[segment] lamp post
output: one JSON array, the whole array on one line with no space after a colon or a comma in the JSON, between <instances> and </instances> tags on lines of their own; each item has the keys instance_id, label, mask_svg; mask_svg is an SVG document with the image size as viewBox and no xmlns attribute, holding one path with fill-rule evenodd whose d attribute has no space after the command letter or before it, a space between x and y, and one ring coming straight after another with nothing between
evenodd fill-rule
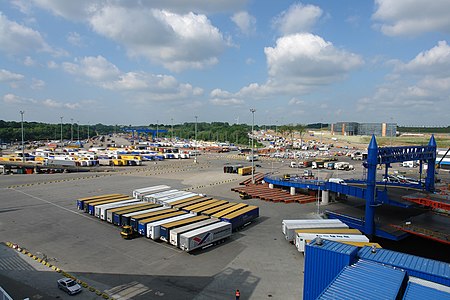
<instances>
[{"instance_id":1,"label":"lamp post","mask_svg":"<svg viewBox=\"0 0 450 300\"><path fill-rule=\"evenodd\" d=\"M73 141L73 118L71 118L71 144Z\"/></svg>"},{"instance_id":2,"label":"lamp post","mask_svg":"<svg viewBox=\"0 0 450 300\"><path fill-rule=\"evenodd\" d=\"M194 149L194 163L197 163L197 126L198 116L195 116L195 144L196 142Z\"/></svg>"},{"instance_id":3,"label":"lamp post","mask_svg":"<svg viewBox=\"0 0 450 300\"><path fill-rule=\"evenodd\" d=\"M252 114L252 122L251 139L252 155L251 159L252 163L252 184L255 184L254 171L254 139L253 135L254 127L254 114L256 111L255 109L251 108L250 111Z\"/></svg>"},{"instance_id":4,"label":"lamp post","mask_svg":"<svg viewBox=\"0 0 450 300\"><path fill-rule=\"evenodd\" d=\"M156 126L157 124L156 128L157 126L156 133L156 138L158 141L158 132L159 124L159 120L157 120L157 122Z\"/></svg>"},{"instance_id":5,"label":"lamp post","mask_svg":"<svg viewBox=\"0 0 450 300\"><path fill-rule=\"evenodd\" d=\"M78 144L80 147L80 128L79 121L77 121L77 127L78 125L77 130L77 136Z\"/></svg>"},{"instance_id":6,"label":"lamp post","mask_svg":"<svg viewBox=\"0 0 450 300\"><path fill-rule=\"evenodd\" d=\"M172 138L171 136L173 142L174 139L174 135L173 124L173 118L171 118L171 131L172 135L171 133Z\"/></svg>"},{"instance_id":7,"label":"lamp post","mask_svg":"<svg viewBox=\"0 0 450 300\"><path fill-rule=\"evenodd\" d=\"M87 137L89 143L90 135L89 128L90 126L88 121L87 130Z\"/></svg>"},{"instance_id":8,"label":"lamp post","mask_svg":"<svg viewBox=\"0 0 450 300\"><path fill-rule=\"evenodd\" d=\"M63 129L63 125L62 120L63 122L63 116L60 116L61 124L60 136L61 140L61 148L63 148L63 132L62 134Z\"/></svg>"},{"instance_id":9,"label":"lamp post","mask_svg":"<svg viewBox=\"0 0 450 300\"><path fill-rule=\"evenodd\" d=\"M24 133L23 120L23 116L25 112L26 111L20 111L21 117L21 134L22 150L22 162L26 161L25 160L24 155Z\"/></svg>"}]
</instances>

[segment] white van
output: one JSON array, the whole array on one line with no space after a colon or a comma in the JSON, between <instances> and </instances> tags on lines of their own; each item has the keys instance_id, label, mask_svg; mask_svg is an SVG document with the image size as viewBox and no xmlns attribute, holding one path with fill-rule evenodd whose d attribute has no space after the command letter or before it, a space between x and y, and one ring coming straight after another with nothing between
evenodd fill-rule
<instances>
[{"instance_id":1,"label":"white van","mask_svg":"<svg viewBox=\"0 0 450 300\"><path fill-rule=\"evenodd\" d=\"M329 182L337 183L343 185L347 185L347 184L343 179L339 178L329 178L328 182Z\"/></svg>"}]
</instances>

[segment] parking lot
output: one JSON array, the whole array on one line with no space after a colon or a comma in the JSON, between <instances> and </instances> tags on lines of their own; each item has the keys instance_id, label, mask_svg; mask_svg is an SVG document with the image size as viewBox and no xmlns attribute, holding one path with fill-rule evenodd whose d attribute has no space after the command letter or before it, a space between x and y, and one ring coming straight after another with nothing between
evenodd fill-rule
<instances>
[{"instance_id":1,"label":"parking lot","mask_svg":"<svg viewBox=\"0 0 450 300\"><path fill-rule=\"evenodd\" d=\"M303 258L294 247L286 242L281 232L281 220L292 218L315 218L316 204L274 204L255 199L240 200L238 195L230 190L246 177L233 174L224 174L222 168L224 162L234 162L222 155L201 155L198 164L193 164L192 160L159 162L142 168L128 169L105 173L6 175L1 177L0 227L1 241L15 243L38 255L45 255L49 262L94 287L119 299L225 299L232 298L236 289L241 290L241 299L296 299L302 296L303 268ZM76 209L76 198L112 193L121 193L131 195L132 189L166 183L176 189L186 189L218 198L238 202L244 201L260 207L260 216L258 220L243 230L233 234L226 243L191 254L186 253L163 242L157 242L144 238L124 241L119 235L120 228L101 221ZM65 298L70 297L57 289L56 281L61 275L37 263L25 255L18 254L9 248L2 247L0 253L0 276L5 279L4 288L8 291L8 286L20 293L16 297L43 298ZM74 297L81 299L96 299L96 295L86 290ZM267 172L271 166L271 162L262 162L262 171ZM279 168L282 164L276 161L274 168Z\"/></svg>"}]
</instances>

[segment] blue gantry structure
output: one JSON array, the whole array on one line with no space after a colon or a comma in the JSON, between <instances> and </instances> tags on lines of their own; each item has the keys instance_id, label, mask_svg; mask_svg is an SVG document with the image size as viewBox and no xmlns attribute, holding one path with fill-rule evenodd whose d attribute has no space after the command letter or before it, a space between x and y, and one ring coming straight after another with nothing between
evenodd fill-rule
<instances>
[{"instance_id":1,"label":"blue gantry structure","mask_svg":"<svg viewBox=\"0 0 450 300\"><path fill-rule=\"evenodd\" d=\"M156 129L142 128L125 128L124 131L127 132L132 132L132 136L133 142L135 139L135 133L138 138L141 134L145 134L147 137L148 139L148 135L151 134L153 140L156 134L159 133L165 133L169 132L165 129L160 129L154 130Z\"/></svg>"},{"instance_id":2,"label":"blue gantry structure","mask_svg":"<svg viewBox=\"0 0 450 300\"><path fill-rule=\"evenodd\" d=\"M264 177L264 181L277 186L292 187L302 189L306 189L326 191L330 191L366 200L365 201L365 215L363 219L353 218L353 217L340 214L329 214L328 217L340 219L348 225L359 230L370 236L377 236L394 240L398 240L407 236L407 234L402 236L394 235L380 229L375 226L375 208L384 204L407 208L413 205L412 203L390 199L387 189L378 189L377 186L398 185L405 187L418 189L430 193L435 192L435 175L436 153L437 146L434 136L431 136L428 145L424 146L379 147L378 147L375 136L373 135L369 144L367 160L364 164L367 169L367 173L366 180L357 180L347 181L348 185L319 180L310 180L302 179L286 181L274 176L268 175ZM392 163L420 160L419 171L422 177L423 163L427 163L425 183L410 184L410 183L395 184L376 181L377 165L385 165L385 176L387 177L389 169Z\"/></svg>"}]
</instances>

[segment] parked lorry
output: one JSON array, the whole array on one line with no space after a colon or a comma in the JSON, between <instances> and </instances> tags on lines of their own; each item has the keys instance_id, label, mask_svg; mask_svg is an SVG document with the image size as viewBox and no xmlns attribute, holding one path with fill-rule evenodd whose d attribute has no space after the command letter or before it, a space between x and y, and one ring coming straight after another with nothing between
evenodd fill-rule
<instances>
[{"instance_id":1,"label":"parked lorry","mask_svg":"<svg viewBox=\"0 0 450 300\"><path fill-rule=\"evenodd\" d=\"M205 220L197 222L170 230L170 244L174 245L174 246L178 247L181 234L190 231L203 227L219 222L220 220L216 218L208 218Z\"/></svg>"},{"instance_id":2,"label":"parked lorry","mask_svg":"<svg viewBox=\"0 0 450 300\"><path fill-rule=\"evenodd\" d=\"M162 208L158 208L154 209L150 209L152 210L146 213L142 213L135 215L130 218L129 225L131 225L133 229L133 230L138 231L138 225L140 220L142 220L156 216L172 212L174 212L177 210L166 208L160 209Z\"/></svg>"},{"instance_id":3,"label":"parked lorry","mask_svg":"<svg viewBox=\"0 0 450 300\"><path fill-rule=\"evenodd\" d=\"M282 221L282 226L281 224L282 232L285 236L286 234L288 224L289 225L309 224L325 223L334 224L340 224L343 222L337 219L287 219ZM315 227L311 227L309 228L313 228Z\"/></svg>"},{"instance_id":4,"label":"parked lorry","mask_svg":"<svg viewBox=\"0 0 450 300\"><path fill-rule=\"evenodd\" d=\"M125 195L115 193L117 194L106 194L97 196L87 197L81 198L77 200L77 208L80 210L84 210L84 204L85 202L102 200L102 199L114 197L127 196Z\"/></svg>"},{"instance_id":5,"label":"parked lorry","mask_svg":"<svg viewBox=\"0 0 450 300\"><path fill-rule=\"evenodd\" d=\"M162 224L170 223L175 222L193 217L193 215L188 213L184 213L186 214L181 214L173 217L153 222L147 224L146 237L151 239L154 240L158 240L160 237L160 229Z\"/></svg>"},{"instance_id":6,"label":"parked lorry","mask_svg":"<svg viewBox=\"0 0 450 300\"><path fill-rule=\"evenodd\" d=\"M123 196L115 197L104 199L98 201L88 202L90 203L85 203L84 208L85 212L87 212L92 215L96 214L95 213L95 206L109 203L113 203L119 201L133 199L130 197L125 195Z\"/></svg>"},{"instance_id":7,"label":"parked lorry","mask_svg":"<svg viewBox=\"0 0 450 300\"><path fill-rule=\"evenodd\" d=\"M154 186L133 190L132 194L134 198L143 199L144 196L150 194L155 193L161 191L170 189L170 187L166 185L156 185L158 186Z\"/></svg>"},{"instance_id":8,"label":"parked lorry","mask_svg":"<svg viewBox=\"0 0 450 300\"><path fill-rule=\"evenodd\" d=\"M205 216L193 216L177 221L165 223L160 225L159 232L159 238L165 242L169 242L170 236L170 231L174 229L194 223L209 219L209 217Z\"/></svg>"},{"instance_id":9,"label":"parked lorry","mask_svg":"<svg viewBox=\"0 0 450 300\"><path fill-rule=\"evenodd\" d=\"M216 223L181 234L179 242L179 248L187 252L190 252L197 249L202 249L212 245L220 243L224 241L231 236L232 232L232 226L230 223L221 221L221 222Z\"/></svg>"},{"instance_id":10,"label":"parked lorry","mask_svg":"<svg viewBox=\"0 0 450 300\"><path fill-rule=\"evenodd\" d=\"M167 207L159 206L159 207L147 209L140 211L133 212L125 214L121 216L121 220L120 225L123 226L127 225L131 225L131 219L132 217L148 213L156 212L162 210L167 210Z\"/></svg>"},{"instance_id":11,"label":"parked lorry","mask_svg":"<svg viewBox=\"0 0 450 300\"><path fill-rule=\"evenodd\" d=\"M114 214L116 213L120 213L124 211L127 212L128 210L143 207L150 208L155 207L155 205L135 199L133 199L137 202L133 203L129 203L128 205L120 205L112 208L108 208L105 212L105 220L110 223L113 223L114 219Z\"/></svg>"},{"instance_id":12,"label":"parked lorry","mask_svg":"<svg viewBox=\"0 0 450 300\"><path fill-rule=\"evenodd\" d=\"M255 206L248 206L233 212L220 218L223 221L230 223L232 226L232 230L235 231L240 229L245 226L249 224L255 219L259 217L259 207Z\"/></svg>"},{"instance_id":13,"label":"parked lorry","mask_svg":"<svg viewBox=\"0 0 450 300\"><path fill-rule=\"evenodd\" d=\"M219 206L212 208L209 209L201 212L201 214L209 216L211 216L219 212L234 206L238 203L231 202L229 203L223 204Z\"/></svg>"},{"instance_id":14,"label":"parked lorry","mask_svg":"<svg viewBox=\"0 0 450 300\"><path fill-rule=\"evenodd\" d=\"M317 222L297 223L289 223L285 225L284 226L284 232L286 240L290 242L293 242L295 238L295 230L299 229L314 228L348 228L348 226L339 220L336 220L340 222L330 222L327 220L314 220Z\"/></svg>"},{"instance_id":15,"label":"parked lorry","mask_svg":"<svg viewBox=\"0 0 450 300\"><path fill-rule=\"evenodd\" d=\"M138 212L142 212L142 211L154 208L161 207L160 205L145 203L147 204L140 204L133 207L128 208L124 210L118 211L113 212L113 217L112 224L120 226L121 224L121 220L122 216L131 213Z\"/></svg>"},{"instance_id":16,"label":"parked lorry","mask_svg":"<svg viewBox=\"0 0 450 300\"><path fill-rule=\"evenodd\" d=\"M312 240L316 238L316 237L320 237L324 239L335 241L342 241L365 242L369 242L369 240L365 235L357 234L335 234L329 233L331 234L321 233L300 233L302 234L297 234L296 238L296 242L297 248L299 252L304 252L306 240Z\"/></svg>"},{"instance_id":17,"label":"parked lorry","mask_svg":"<svg viewBox=\"0 0 450 300\"><path fill-rule=\"evenodd\" d=\"M138 200L133 198L129 198L128 200L125 200L117 202L99 205L95 206L95 216L101 219L102 220L106 220L107 215L107 211L110 209L127 206L135 204L142 203L142 202Z\"/></svg>"},{"instance_id":18,"label":"parked lorry","mask_svg":"<svg viewBox=\"0 0 450 300\"><path fill-rule=\"evenodd\" d=\"M157 221L163 220L182 215L186 215L187 213L186 212L178 211L174 211L172 212L168 212L152 217L143 219L138 222L138 230L137 230L140 235L147 236L147 224Z\"/></svg>"}]
</instances>

